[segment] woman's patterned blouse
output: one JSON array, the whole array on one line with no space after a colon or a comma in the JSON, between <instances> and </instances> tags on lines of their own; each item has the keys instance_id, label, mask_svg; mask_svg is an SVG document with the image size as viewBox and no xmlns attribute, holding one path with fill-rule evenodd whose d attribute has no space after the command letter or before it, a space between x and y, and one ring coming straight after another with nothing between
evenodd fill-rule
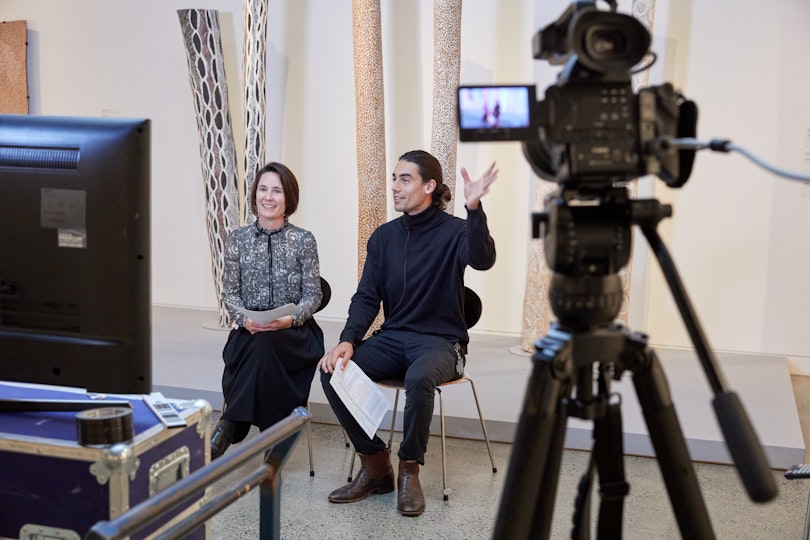
<instances>
[{"instance_id":1,"label":"woman's patterned blouse","mask_svg":"<svg viewBox=\"0 0 810 540\"><path fill-rule=\"evenodd\" d=\"M280 229L270 230L259 227L258 222L242 227L231 232L226 239L222 299L233 323L238 326L244 326L246 317L237 308L260 311L276 308L289 303L297 304L297 311L293 315L293 326L300 326L313 315L320 303L322 296L320 285L319 263L316 241L311 232L295 226L286 222Z\"/></svg>"}]
</instances>

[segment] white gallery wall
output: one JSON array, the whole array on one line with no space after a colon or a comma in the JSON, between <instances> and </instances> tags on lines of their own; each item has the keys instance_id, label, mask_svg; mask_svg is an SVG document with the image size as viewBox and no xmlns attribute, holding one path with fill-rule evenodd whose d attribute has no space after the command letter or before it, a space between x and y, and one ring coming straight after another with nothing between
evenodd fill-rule
<instances>
[{"instance_id":1,"label":"white gallery wall","mask_svg":"<svg viewBox=\"0 0 810 540\"><path fill-rule=\"evenodd\" d=\"M242 142L241 66L242 2L238 0L1 0L0 20L27 20L29 28L29 81L31 114L146 117L152 119L152 295L153 303L209 309L216 308L205 222L198 139L177 10L189 7L219 9L237 149ZM810 188L770 175L739 155L700 153L688 184L676 191L649 177L640 181L640 193L674 204L674 216L660 226L713 347L724 350L788 355L804 366L810 354L810 284L804 275L810 264ZM725 0L713 2L657 0L653 38L660 59L651 73L650 85L670 80L700 107L698 136L728 138L769 162L794 171L807 171L810 118L810 81L802 51L810 50L810 4L804 0ZM301 205L291 221L312 231L318 240L322 273L332 283L333 299L322 316L343 319L356 283L357 204L352 9L351 0L269 0L267 60L267 158L289 164L302 185ZM457 161L476 175L496 159L501 177L484 203L499 253L495 268L485 273L468 270L467 281L484 298L485 310L477 331L512 334L520 333L529 238L529 217L538 183L516 143L460 144ZM386 111L386 153L391 169L400 153L416 148L430 148L432 81L432 0L382 0L382 16ZM539 97L560 69L531 59L531 38L536 29L555 20L570 3L562 0L465 0L462 22L462 84L537 83ZM657 266L642 239L635 247L630 326L649 333L655 346L689 347L689 341ZM201 310L201 324L212 317ZM619 2L626 13L631 1Z\"/></svg>"},{"instance_id":2,"label":"white gallery wall","mask_svg":"<svg viewBox=\"0 0 810 540\"><path fill-rule=\"evenodd\" d=\"M810 230L810 186L779 178L759 168L739 154L706 153L698 154L691 179L681 190L668 190L660 181L655 194L672 202L676 213L663 229L712 345L720 349L789 355L804 367L810 354L810 309L810 282L805 275L810 261L810 243L804 238ZM806 51L810 49L810 3L800 0L781 0L764 4L748 0L736 2L670 2L669 14L672 51L668 50L677 84L699 107L698 136L702 139L727 138L767 161L792 171L810 174L810 101L810 79L806 71ZM682 326L673 316L674 308L658 271L651 271L645 325L655 343L679 345L689 344Z\"/></svg>"}]
</instances>

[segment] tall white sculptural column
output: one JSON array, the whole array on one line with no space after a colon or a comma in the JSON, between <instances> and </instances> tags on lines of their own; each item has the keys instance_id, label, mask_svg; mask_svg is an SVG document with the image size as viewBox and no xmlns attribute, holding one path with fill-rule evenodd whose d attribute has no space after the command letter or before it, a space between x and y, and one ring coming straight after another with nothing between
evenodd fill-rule
<instances>
[{"instance_id":1,"label":"tall white sculptural column","mask_svg":"<svg viewBox=\"0 0 810 540\"><path fill-rule=\"evenodd\" d=\"M361 274L365 259L367 241L374 229L386 221L386 181L385 122L380 4L379 0L352 0L356 115L356 127L358 174L358 279Z\"/></svg>"},{"instance_id":2,"label":"tall white sculptural column","mask_svg":"<svg viewBox=\"0 0 810 540\"><path fill-rule=\"evenodd\" d=\"M462 0L435 0L434 5L433 111L432 120L431 152L441 163L444 176L444 182L449 188L452 197L447 206L447 213L454 214L456 169L458 137L457 114L456 110L457 90L460 78L460 65Z\"/></svg>"}]
</instances>

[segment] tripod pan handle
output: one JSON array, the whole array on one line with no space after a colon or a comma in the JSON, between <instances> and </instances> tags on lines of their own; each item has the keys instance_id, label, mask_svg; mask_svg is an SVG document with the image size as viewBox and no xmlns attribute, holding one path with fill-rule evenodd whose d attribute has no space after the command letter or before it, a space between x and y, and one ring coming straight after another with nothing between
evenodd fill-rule
<instances>
[{"instance_id":1,"label":"tripod pan handle","mask_svg":"<svg viewBox=\"0 0 810 540\"><path fill-rule=\"evenodd\" d=\"M761 445L739 398L736 393L730 392L716 393L713 404L717 418L723 432L726 443L736 466L739 475L751 499L756 502L766 502L775 498L779 491Z\"/></svg>"}]
</instances>

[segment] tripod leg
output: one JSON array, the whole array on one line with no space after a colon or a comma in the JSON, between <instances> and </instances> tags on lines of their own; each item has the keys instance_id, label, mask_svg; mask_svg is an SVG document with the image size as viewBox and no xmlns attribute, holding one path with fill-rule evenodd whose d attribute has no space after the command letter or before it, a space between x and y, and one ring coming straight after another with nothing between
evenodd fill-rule
<instances>
[{"instance_id":1,"label":"tripod leg","mask_svg":"<svg viewBox=\"0 0 810 540\"><path fill-rule=\"evenodd\" d=\"M532 529L526 538L549 538L550 534L554 507L556 498L567 422L567 418L562 409L557 416L552 429L548 452L542 474L542 481L538 488L534 517L532 524Z\"/></svg>"},{"instance_id":2,"label":"tripod leg","mask_svg":"<svg viewBox=\"0 0 810 540\"><path fill-rule=\"evenodd\" d=\"M623 513L624 499L629 491L629 485L626 481L623 460L623 433L620 406L619 402L608 405L608 410L605 416L595 420L594 436L595 440L594 457L597 464L600 486L600 495L601 501L598 524L598 539L603 540L622 537Z\"/></svg>"},{"instance_id":3,"label":"tripod leg","mask_svg":"<svg viewBox=\"0 0 810 540\"><path fill-rule=\"evenodd\" d=\"M647 348L640 356L641 364L630 369L634 372L634 384L673 509L683 538L715 539L710 521L683 435L669 391L669 387L657 356L653 350Z\"/></svg>"},{"instance_id":4,"label":"tripod leg","mask_svg":"<svg viewBox=\"0 0 810 540\"><path fill-rule=\"evenodd\" d=\"M493 538L507 540L532 539L545 539L549 538L567 418L564 409L560 404L560 397L570 395L570 385L554 377L553 370L553 360L539 359L535 352L533 372L529 380L519 421L494 531Z\"/></svg>"}]
</instances>

